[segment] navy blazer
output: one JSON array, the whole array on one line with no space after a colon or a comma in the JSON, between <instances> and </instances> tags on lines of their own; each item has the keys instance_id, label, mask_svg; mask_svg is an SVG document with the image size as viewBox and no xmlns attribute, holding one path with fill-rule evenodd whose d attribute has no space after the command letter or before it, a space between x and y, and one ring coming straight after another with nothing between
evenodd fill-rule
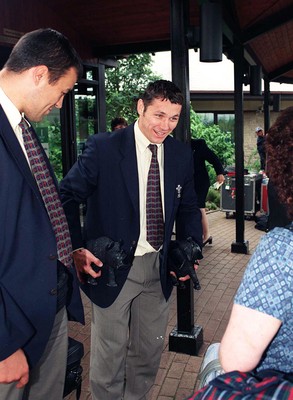
<instances>
[{"instance_id":1,"label":"navy blazer","mask_svg":"<svg viewBox=\"0 0 293 400\"><path fill-rule=\"evenodd\" d=\"M125 251L129 252L131 247L136 248L140 232L139 203L139 188L134 131L133 124L124 129L110 133L99 133L92 136L88 139L83 153L66 176L61 182L60 189L61 197L71 231L73 247L78 248L84 245L86 240L107 236L116 241L121 240ZM166 299L171 295L172 283L167 268L167 252L172 233L175 219L177 239L192 237L200 244L202 239L201 214L197 206L193 180L193 162L191 148L169 136L164 142L164 168L165 232L163 248L161 252L161 261L160 272L162 289ZM107 287L107 274L102 272L102 276L97 279L99 285L93 286L83 283L82 288L94 303L102 307L111 305L121 290L129 272L129 268L117 270L116 279L118 287ZM79 205L83 202L87 202L85 229L85 235L83 238L79 220Z\"/></svg>"},{"instance_id":2,"label":"navy blazer","mask_svg":"<svg viewBox=\"0 0 293 400\"><path fill-rule=\"evenodd\" d=\"M24 154L18 141L1 106L0 107L0 174L1 178L0 191L0 217L1 235L0 244L0 360L5 359L21 347L25 351L30 367L34 366L41 356L44 350L51 332L56 313L57 263L57 252L55 236L41 196ZM83 312L74 270L71 267L74 286L69 306L71 318L83 322Z\"/></svg>"}]
</instances>

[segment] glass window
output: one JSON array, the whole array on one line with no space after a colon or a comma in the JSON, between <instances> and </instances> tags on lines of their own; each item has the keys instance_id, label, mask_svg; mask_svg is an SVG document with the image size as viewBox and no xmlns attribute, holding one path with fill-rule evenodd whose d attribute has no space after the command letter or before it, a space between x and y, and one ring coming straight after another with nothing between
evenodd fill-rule
<instances>
[{"instance_id":1,"label":"glass window","mask_svg":"<svg viewBox=\"0 0 293 400\"><path fill-rule=\"evenodd\" d=\"M77 156L81 154L88 136L93 134L97 132L96 128L97 126L97 112L96 108L97 100L93 86L88 86L81 88L80 83L76 92L75 93L75 105L76 127L76 134Z\"/></svg>"},{"instance_id":2,"label":"glass window","mask_svg":"<svg viewBox=\"0 0 293 400\"><path fill-rule=\"evenodd\" d=\"M58 181L62 179L63 175L62 166L62 157L61 134L60 113L59 109L54 108L51 113L47 116L40 122L32 123L41 142L44 148L52 166Z\"/></svg>"}]
</instances>

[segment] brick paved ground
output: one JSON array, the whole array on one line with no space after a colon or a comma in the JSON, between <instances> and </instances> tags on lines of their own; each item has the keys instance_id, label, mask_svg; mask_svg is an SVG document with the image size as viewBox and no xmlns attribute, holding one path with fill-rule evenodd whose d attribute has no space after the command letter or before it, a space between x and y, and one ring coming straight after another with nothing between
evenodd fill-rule
<instances>
[{"instance_id":1,"label":"brick paved ground","mask_svg":"<svg viewBox=\"0 0 293 400\"><path fill-rule=\"evenodd\" d=\"M200 263L198 274L202 289L194 292L194 301L195 323L203 328L204 343L199 352L198 356L192 356L168 351L168 340L169 334L176 325L177 321L176 298L176 290L173 290L171 301L171 309L164 349L156 381L149 400L183 400L194 390L203 354L210 343L220 341L228 320L234 296L242 276L244 269L260 238L264 233L254 228L255 221L245 221L245 240L249 241L250 255L231 253L231 244L235 237L235 219L225 219L225 213L218 211L208 214L213 243L204 247L204 258ZM85 355L82 361L83 369L83 384L81 400L90 400L91 398L88 387L88 380L90 345L90 325L91 311L89 302L86 297L83 297L86 316L86 326L70 323L70 335L84 343ZM75 395L68 395L65 400L75 400Z\"/></svg>"}]
</instances>

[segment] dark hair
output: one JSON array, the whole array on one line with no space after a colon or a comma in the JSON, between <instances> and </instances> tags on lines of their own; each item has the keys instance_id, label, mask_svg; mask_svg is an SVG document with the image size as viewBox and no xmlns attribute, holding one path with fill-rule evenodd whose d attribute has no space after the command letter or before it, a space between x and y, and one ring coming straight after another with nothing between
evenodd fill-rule
<instances>
[{"instance_id":1,"label":"dark hair","mask_svg":"<svg viewBox=\"0 0 293 400\"><path fill-rule=\"evenodd\" d=\"M49 28L44 29L40 29L27 33L21 37L14 47L4 67L8 70L18 73L39 65L47 65L50 75L49 83L53 83L57 81L72 67L76 69L78 77L81 77L83 69L82 62L78 54L69 41L64 35L57 31Z\"/></svg>"},{"instance_id":2,"label":"dark hair","mask_svg":"<svg viewBox=\"0 0 293 400\"><path fill-rule=\"evenodd\" d=\"M293 218L293 156L292 158L293 150L293 107L289 107L283 111L272 126L268 131L265 144L267 153L267 165L266 169L269 179L273 183L279 199L286 207L288 216L291 221Z\"/></svg>"},{"instance_id":3,"label":"dark hair","mask_svg":"<svg viewBox=\"0 0 293 400\"><path fill-rule=\"evenodd\" d=\"M117 118L113 118L111 122L111 130L113 131L117 125L124 125L126 128L128 125L128 124L125 118L121 117L115 117Z\"/></svg>"},{"instance_id":4,"label":"dark hair","mask_svg":"<svg viewBox=\"0 0 293 400\"><path fill-rule=\"evenodd\" d=\"M159 99L168 100L174 104L178 104L183 105L183 96L180 90L173 82L165 80L158 80L153 82L149 83L144 93L140 97L143 101L145 109L152 103L154 99Z\"/></svg>"}]
</instances>

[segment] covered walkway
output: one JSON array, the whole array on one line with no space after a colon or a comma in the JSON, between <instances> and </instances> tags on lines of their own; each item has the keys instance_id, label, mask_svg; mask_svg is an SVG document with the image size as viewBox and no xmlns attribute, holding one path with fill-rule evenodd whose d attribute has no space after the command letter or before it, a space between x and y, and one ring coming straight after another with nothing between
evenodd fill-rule
<instances>
[{"instance_id":1,"label":"covered walkway","mask_svg":"<svg viewBox=\"0 0 293 400\"><path fill-rule=\"evenodd\" d=\"M216 211L208 214L213 241L212 245L207 245L204 249L204 258L200 263L198 274L201 283L202 289L194 294L195 323L203 327L204 344L201 348L198 356L192 356L168 351L168 340L169 334L176 325L177 321L176 298L176 290L173 291L171 309L167 334L165 340L165 346L156 382L149 400L183 400L194 390L203 354L209 344L220 340L227 324L234 296L244 271L245 266L264 232L254 229L255 224L253 220L245 222L245 239L249 241L250 255L244 254L231 253L231 244L235 237L235 219L226 219L224 212ZM90 345L90 325L91 311L89 302L84 296L84 303L86 315L86 325L83 327L74 323L70 323L70 335L84 343L85 355L82 363L84 370L81 400L92 400L88 388L88 380ZM66 400L74 400L76 396L72 394L67 396Z\"/></svg>"}]
</instances>

